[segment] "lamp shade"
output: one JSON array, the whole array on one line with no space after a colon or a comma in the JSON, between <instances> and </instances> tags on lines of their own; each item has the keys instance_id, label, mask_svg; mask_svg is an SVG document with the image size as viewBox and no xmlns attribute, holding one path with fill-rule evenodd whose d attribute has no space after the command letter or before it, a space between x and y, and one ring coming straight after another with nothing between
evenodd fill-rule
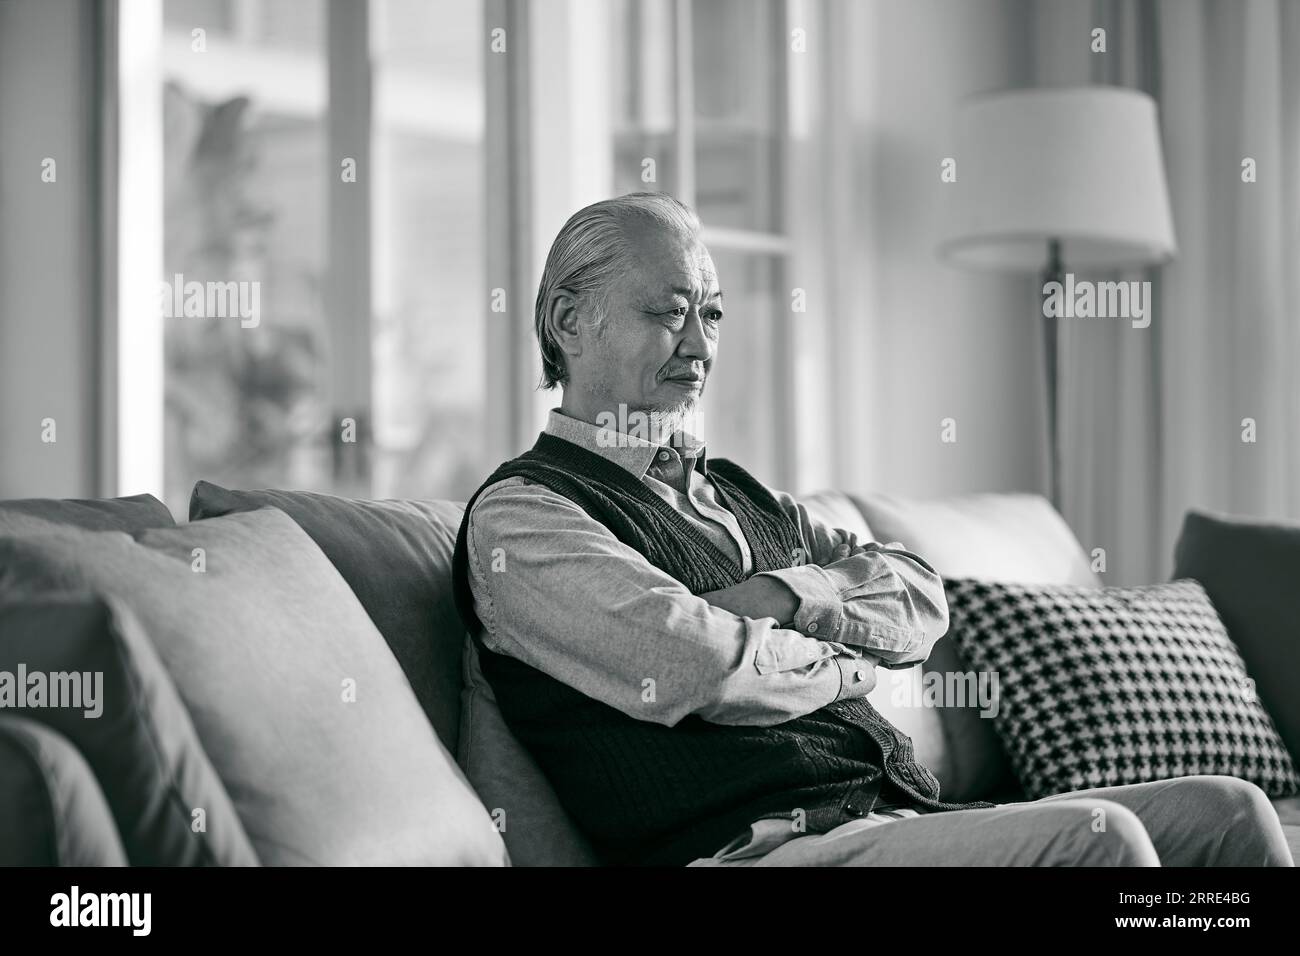
<instances>
[{"instance_id":1,"label":"lamp shade","mask_svg":"<svg viewBox=\"0 0 1300 956\"><path fill-rule=\"evenodd\" d=\"M975 267L1010 270L1038 270L1044 265L1048 239L1060 239L1062 259L1073 268L1104 268L1148 264L1169 259L1176 250L1155 102L1142 92L1113 87L1010 90L971 98L960 109L955 150L956 181L944 187L955 202L940 252L951 262Z\"/></svg>"}]
</instances>

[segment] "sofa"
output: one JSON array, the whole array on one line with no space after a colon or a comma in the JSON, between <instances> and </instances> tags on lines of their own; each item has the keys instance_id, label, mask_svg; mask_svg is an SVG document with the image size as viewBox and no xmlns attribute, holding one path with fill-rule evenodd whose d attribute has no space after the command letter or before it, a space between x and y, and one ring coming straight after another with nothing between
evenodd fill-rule
<instances>
[{"instance_id":1,"label":"sofa","mask_svg":"<svg viewBox=\"0 0 1300 956\"><path fill-rule=\"evenodd\" d=\"M507 728L454 609L449 565L463 506L451 501L368 501L300 491L236 491L200 481L180 523L152 496L81 500L22 499L0 502L0 675L11 674L7 704L0 686L0 863L7 865L600 865L597 857L536 766ZM931 500L826 491L801 498L817 518L871 540L903 542L947 577L1097 588L1105 583L1064 521L1040 495L974 494ZM1011 801L1027 798L994 724L966 708L924 706L916 690L928 675L966 669L953 641L944 638L920 666L879 672L870 701L913 740L919 760L936 774L945 799ZM1221 595L1206 584L1259 687L1294 758L1300 749L1289 689L1295 678L1294 598L1260 625L1256 601L1234 584ZM1251 581L1299 559L1300 532L1192 513L1179 544L1179 564L1217 582L1239 572L1265 539L1278 552ZM1300 796L1275 798L1293 853L1300 858ZM12 697L20 667L29 684ZM46 674L42 701L32 691Z\"/></svg>"}]
</instances>

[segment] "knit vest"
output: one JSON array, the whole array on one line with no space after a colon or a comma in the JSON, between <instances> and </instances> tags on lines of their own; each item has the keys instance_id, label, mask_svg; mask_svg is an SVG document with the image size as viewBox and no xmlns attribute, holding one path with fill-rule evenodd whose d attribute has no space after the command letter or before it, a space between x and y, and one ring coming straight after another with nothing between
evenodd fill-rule
<instances>
[{"instance_id":1,"label":"knit vest","mask_svg":"<svg viewBox=\"0 0 1300 956\"><path fill-rule=\"evenodd\" d=\"M538 763L561 802L606 864L682 865L713 853L760 817L782 817L810 832L823 832L867 812L884 789L893 799L930 812L994 806L988 802L952 803L940 801L937 778L914 759L912 742L863 698L839 701L773 727L721 725L690 715L671 727L634 718L578 691L515 658L488 650L474 606L467 559L467 528L476 501L483 489L515 475L565 496L651 563L697 594L729 587L745 579L742 567L635 476L596 453L544 432L531 450L499 467L469 499L454 548L453 569L456 604L508 727ZM767 489L739 466L724 459L710 459L707 475L721 504L733 514L751 550L754 573L792 567L803 544L796 526Z\"/></svg>"}]
</instances>

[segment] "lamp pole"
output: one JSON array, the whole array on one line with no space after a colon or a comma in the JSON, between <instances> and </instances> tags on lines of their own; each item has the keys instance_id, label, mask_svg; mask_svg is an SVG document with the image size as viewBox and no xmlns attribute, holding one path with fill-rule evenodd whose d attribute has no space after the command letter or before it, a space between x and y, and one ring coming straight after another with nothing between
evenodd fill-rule
<instances>
[{"instance_id":1,"label":"lamp pole","mask_svg":"<svg viewBox=\"0 0 1300 956\"><path fill-rule=\"evenodd\" d=\"M1058 282L1064 289L1064 271L1061 254L1061 240L1052 237L1048 242L1048 258L1041 274L1041 282L1038 292L1039 309L1043 316L1043 332L1047 413L1050 497L1053 505L1059 513L1062 507L1058 402L1059 360L1058 343L1059 317L1046 315L1047 310L1043 308L1043 290L1049 282Z\"/></svg>"}]
</instances>

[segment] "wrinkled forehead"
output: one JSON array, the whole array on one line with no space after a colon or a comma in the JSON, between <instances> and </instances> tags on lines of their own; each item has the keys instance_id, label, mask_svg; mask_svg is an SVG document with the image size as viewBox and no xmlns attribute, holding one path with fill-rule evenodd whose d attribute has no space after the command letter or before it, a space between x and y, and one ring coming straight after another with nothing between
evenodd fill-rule
<instances>
[{"instance_id":1,"label":"wrinkled forehead","mask_svg":"<svg viewBox=\"0 0 1300 956\"><path fill-rule=\"evenodd\" d=\"M706 298L718 292L718 278L714 264L705 245L698 236L655 222L636 222L626 227L625 235L629 260L625 279L635 292L648 295L660 295L687 289L698 298Z\"/></svg>"}]
</instances>

